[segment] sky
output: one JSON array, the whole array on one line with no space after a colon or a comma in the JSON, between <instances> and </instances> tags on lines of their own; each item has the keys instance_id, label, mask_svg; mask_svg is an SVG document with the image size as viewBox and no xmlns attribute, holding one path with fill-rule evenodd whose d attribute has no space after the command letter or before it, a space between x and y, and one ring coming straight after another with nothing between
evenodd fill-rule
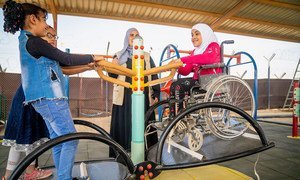
<instances>
[{"instance_id":1,"label":"sky","mask_svg":"<svg viewBox=\"0 0 300 180\"><path fill-rule=\"evenodd\" d=\"M173 44L182 50L192 50L193 48L191 41L191 29L152 24L113 20L94 18L88 18L72 16L58 15L58 48L62 50L69 48L72 53L97 54L101 54L105 55L107 51L108 41L110 44L108 54L111 55L122 49L126 30L132 27L137 28L144 40L145 51L150 52L152 57L158 66L163 49L169 44ZM300 43L296 43L244 36L221 33L216 33L219 43L225 40L234 40L235 44L225 45L225 54L230 54L242 51L249 53L254 58L258 68L258 79L267 78L268 62L265 58L270 58L274 52L276 54L270 63L270 79L275 79L285 74L282 79L290 79L294 76L295 69L300 57ZM13 73L20 73L20 68L18 46L18 32L14 35L3 32L3 12L1 9L0 14L0 64L3 68L7 68L6 72ZM253 79L253 64L235 66L231 71L231 75L239 76L247 71L244 77L246 79ZM94 72L86 72L79 75L85 77L97 77L98 75ZM49 25L53 25L51 13L49 16L47 22ZM249 58L242 55L242 62L248 62ZM180 56L186 56L184 53ZM234 59L232 62L235 63Z\"/></svg>"}]
</instances>

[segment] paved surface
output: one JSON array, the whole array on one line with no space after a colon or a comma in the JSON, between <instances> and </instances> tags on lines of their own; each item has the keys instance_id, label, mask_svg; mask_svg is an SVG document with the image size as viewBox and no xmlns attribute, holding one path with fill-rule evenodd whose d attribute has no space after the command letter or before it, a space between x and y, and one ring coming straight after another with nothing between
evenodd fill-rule
<instances>
[{"instance_id":1,"label":"paved surface","mask_svg":"<svg viewBox=\"0 0 300 180\"><path fill-rule=\"evenodd\" d=\"M266 151L259 153L259 158L257 163L256 170L261 179L274 180L285 180L300 179L300 139L291 139L286 137L291 135L292 130L292 126L273 124L271 123L259 122L265 133L269 141L275 142L275 147ZM93 141L85 140L80 142L77 155L76 156L76 161L94 160L99 158L108 157L108 147L106 147ZM222 163L221 165L232 168L256 179L257 179L254 170L254 165L258 158L258 154ZM0 145L0 176L2 176L5 170L7 156L9 148ZM48 151L39 158L39 162L40 166L46 166L53 165L53 159L52 161L51 151ZM271 118L272 116L276 116L279 114L271 111L269 118L264 118L264 120L270 121L290 123L292 118ZM105 120L104 122L106 131L109 126ZM287 115L292 113L288 112Z\"/></svg>"}]
</instances>

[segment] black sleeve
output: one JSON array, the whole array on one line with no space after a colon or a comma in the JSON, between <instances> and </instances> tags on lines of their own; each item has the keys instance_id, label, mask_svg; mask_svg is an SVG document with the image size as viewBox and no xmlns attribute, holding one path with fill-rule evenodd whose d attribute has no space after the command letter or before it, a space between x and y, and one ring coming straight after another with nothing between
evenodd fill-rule
<instances>
[{"instance_id":1,"label":"black sleeve","mask_svg":"<svg viewBox=\"0 0 300 180\"><path fill-rule=\"evenodd\" d=\"M118 75L113 73L108 73L109 76L113 78L118 78Z\"/></svg>"},{"instance_id":2,"label":"black sleeve","mask_svg":"<svg viewBox=\"0 0 300 180\"><path fill-rule=\"evenodd\" d=\"M152 86L153 91L152 98L155 99L155 97L159 99L160 97L160 85L158 84L159 85ZM150 58L150 64L151 68L157 67L156 66L151 56ZM157 74L153 74L152 76L151 74L151 79L154 80L158 79L158 75Z\"/></svg>"},{"instance_id":3,"label":"black sleeve","mask_svg":"<svg viewBox=\"0 0 300 180\"><path fill-rule=\"evenodd\" d=\"M80 65L84 65L89 63L93 61L93 57L90 55L76 55L64 52L54 47L46 41L39 37L31 36L28 40L26 46L27 51L34 57L38 59L42 56L58 62L63 65L67 66Z\"/></svg>"}]
</instances>

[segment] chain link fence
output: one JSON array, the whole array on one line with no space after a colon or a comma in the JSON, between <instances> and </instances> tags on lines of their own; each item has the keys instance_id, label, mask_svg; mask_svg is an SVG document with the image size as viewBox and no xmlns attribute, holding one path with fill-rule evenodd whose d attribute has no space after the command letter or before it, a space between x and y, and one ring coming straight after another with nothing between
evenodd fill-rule
<instances>
[{"instance_id":1,"label":"chain link fence","mask_svg":"<svg viewBox=\"0 0 300 180\"><path fill-rule=\"evenodd\" d=\"M112 108L112 96L113 86L111 83L107 83L103 80L99 78L69 77L69 99L70 107L73 118L84 117L96 117L100 116L102 117L109 116ZM13 98L17 89L20 85L21 81L21 77L20 74L6 73L1 72L0 75L0 121L5 121L7 120Z\"/></svg>"}]
</instances>

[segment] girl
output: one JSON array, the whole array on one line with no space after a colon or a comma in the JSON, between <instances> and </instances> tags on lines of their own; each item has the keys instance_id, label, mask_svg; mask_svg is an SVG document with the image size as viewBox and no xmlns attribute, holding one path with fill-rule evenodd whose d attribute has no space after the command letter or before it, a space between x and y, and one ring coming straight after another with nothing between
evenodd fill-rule
<instances>
[{"instance_id":1,"label":"girl","mask_svg":"<svg viewBox=\"0 0 300 180\"><path fill-rule=\"evenodd\" d=\"M54 138L63 135L76 132L71 115L64 88L65 84L59 63L66 65L85 65L97 60L103 59L103 57L90 55L72 55L61 51L40 38L45 36L48 25L46 23L47 11L44 9L33 4L25 3L17 3L11 0L7 0L3 7L4 15L4 31L14 34L16 32L21 30L19 37L19 44L21 68L22 88L24 92L25 98L24 104L31 104L36 111L43 117L49 131L50 138ZM59 179L72 179L71 174L77 147L77 141L72 141L58 145L53 148L53 156Z\"/></svg>"},{"instance_id":2,"label":"girl","mask_svg":"<svg viewBox=\"0 0 300 180\"><path fill-rule=\"evenodd\" d=\"M110 133L113 139L117 142L126 150L130 153L131 143L131 98L132 90L123 87L115 84L113 92L113 100L112 115L111 122ZM132 53L133 39L139 34L138 30L134 28L127 29L126 35L124 41L124 46L122 50L116 53L113 63L118 64L131 69L132 67ZM150 97L158 101L160 90L159 84L152 87L154 93L149 95L149 89L147 86L144 91L145 95L145 113L150 105L149 98ZM145 53L145 68L147 69L155 67L155 63L154 62L148 53ZM131 82L131 77L120 76L113 74L109 75L127 82ZM157 74L150 77L145 76L145 82L150 81L149 77L153 80L158 78ZM155 138L148 139L148 143L152 144L157 141L157 137L153 137ZM113 156L113 152L110 150L110 156ZM155 119L153 113L153 119Z\"/></svg>"},{"instance_id":3,"label":"girl","mask_svg":"<svg viewBox=\"0 0 300 180\"><path fill-rule=\"evenodd\" d=\"M5 174L2 180L5 180L9 178L12 172L16 167L20 159L21 152L23 152L27 155L34 149L39 145L47 141L49 137L49 133L45 123L41 116L34 109L30 104L26 105L22 105L25 99L23 90L21 85L17 90L12 102L11 110L9 116L7 123L4 137L2 145L7 146L11 146L8 157L7 165ZM29 166L27 168L24 176L24 180L37 179L43 179L48 177L52 175L52 170L43 170L35 167L35 161ZM56 38L55 31L51 26L47 30L46 36L42 37L42 38L55 47L56 45Z\"/></svg>"},{"instance_id":4,"label":"girl","mask_svg":"<svg viewBox=\"0 0 300 180\"><path fill-rule=\"evenodd\" d=\"M190 56L180 58L181 60L185 65L185 66L178 69L178 73L185 76L190 74L192 71L194 72L193 79L198 79L198 71L200 67L199 68L200 65L211 64L220 62L220 47L217 41L217 39L213 31L207 24L200 23L195 25L192 28L192 33L191 31L192 36L191 40L195 48L192 52ZM219 73L223 72L221 68L217 68L213 69L207 69L201 70L201 75L208 74Z\"/></svg>"}]
</instances>

